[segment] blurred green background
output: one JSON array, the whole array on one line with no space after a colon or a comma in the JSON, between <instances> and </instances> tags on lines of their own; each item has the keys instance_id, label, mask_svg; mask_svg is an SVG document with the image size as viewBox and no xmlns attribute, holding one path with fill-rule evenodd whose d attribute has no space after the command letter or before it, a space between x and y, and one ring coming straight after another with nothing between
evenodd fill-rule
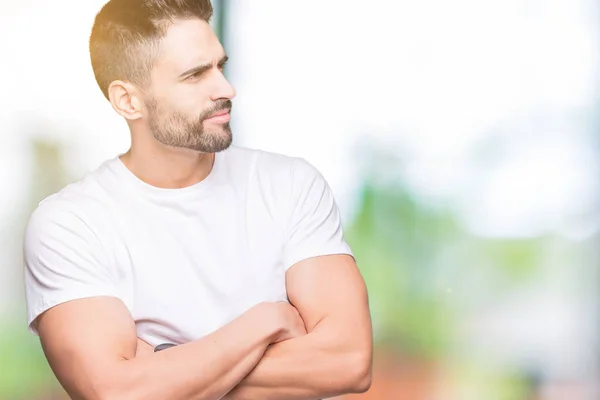
<instances>
[{"instance_id":1,"label":"blurred green background","mask_svg":"<svg viewBox=\"0 0 600 400\"><path fill-rule=\"evenodd\" d=\"M343 215L346 234L368 286L376 345L374 384L368 393L345 398L381 399L500 400L600 399L598 235L600 231L598 163L600 122L598 43L600 18L598 2L585 0L471 1L332 1L292 3L261 0L214 1L216 14L213 23L232 59L226 73L238 91L233 122L235 144L304 157L320 169L331 185ZM0 399L65 399L46 363L37 338L26 330L21 250L23 229L37 201L78 179L106 159L126 150L129 142L127 128L110 109L94 84L86 45L93 18L104 1L28 0L17 4L0 4L0 46L8 56L0 68L5 90L0 95L3 175L0 302Z\"/></svg>"}]
</instances>

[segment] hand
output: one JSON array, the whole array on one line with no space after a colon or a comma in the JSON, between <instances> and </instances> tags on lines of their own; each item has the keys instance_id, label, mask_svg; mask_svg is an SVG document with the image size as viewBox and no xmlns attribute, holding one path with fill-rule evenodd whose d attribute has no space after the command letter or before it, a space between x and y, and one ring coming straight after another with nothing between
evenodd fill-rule
<instances>
[{"instance_id":1,"label":"hand","mask_svg":"<svg viewBox=\"0 0 600 400\"><path fill-rule=\"evenodd\" d=\"M264 302L256 305L248 311L257 325L265 327L269 333L269 344L276 343L306 334L304 322L295 308L287 302Z\"/></svg>"},{"instance_id":2,"label":"hand","mask_svg":"<svg viewBox=\"0 0 600 400\"><path fill-rule=\"evenodd\" d=\"M272 344L295 338L307 334L305 325L297 309L287 302L282 302L273 303L269 302L260 304L255 307L256 310L261 310L260 315L268 321L274 322L278 328L277 333L272 339ZM250 400L255 398L248 392L247 388L241 386L237 386L219 400Z\"/></svg>"},{"instance_id":3,"label":"hand","mask_svg":"<svg viewBox=\"0 0 600 400\"><path fill-rule=\"evenodd\" d=\"M142 357L148 355L154 354L154 350L152 346L146 342L141 339L137 339L136 357Z\"/></svg>"},{"instance_id":4,"label":"hand","mask_svg":"<svg viewBox=\"0 0 600 400\"><path fill-rule=\"evenodd\" d=\"M276 343L304 335L307 333L304 322L301 317L297 309L287 302L278 302L274 304L275 311L278 313L278 318L280 318L282 328L279 335L275 339L274 343Z\"/></svg>"}]
</instances>

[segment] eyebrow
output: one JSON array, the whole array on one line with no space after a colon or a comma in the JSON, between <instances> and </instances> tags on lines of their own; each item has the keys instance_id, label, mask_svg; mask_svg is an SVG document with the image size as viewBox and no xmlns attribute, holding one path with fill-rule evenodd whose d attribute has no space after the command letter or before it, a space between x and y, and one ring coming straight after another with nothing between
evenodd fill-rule
<instances>
[{"instance_id":1,"label":"eyebrow","mask_svg":"<svg viewBox=\"0 0 600 400\"><path fill-rule=\"evenodd\" d=\"M212 63L207 63L192 68L182 73L178 78L182 78L193 75L200 75L205 72L211 69L213 65ZM221 68L229 59L228 55L224 55L219 61L217 65Z\"/></svg>"}]
</instances>

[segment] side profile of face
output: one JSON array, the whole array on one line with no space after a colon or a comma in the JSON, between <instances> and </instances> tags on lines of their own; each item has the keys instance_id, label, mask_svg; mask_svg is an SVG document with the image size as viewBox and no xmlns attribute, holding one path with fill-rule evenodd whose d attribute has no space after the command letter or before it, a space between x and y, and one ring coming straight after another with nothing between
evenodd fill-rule
<instances>
[{"instance_id":1,"label":"side profile of face","mask_svg":"<svg viewBox=\"0 0 600 400\"><path fill-rule=\"evenodd\" d=\"M232 100L235 95L235 90L223 75L223 68L227 58L224 50L209 24L199 19L176 20L168 29L160 44L159 55L152 70L150 84L145 90L144 101L146 108L145 119L155 139L166 145L206 152L217 152L227 149L233 140L229 122Z\"/></svg>"}]
</instances>

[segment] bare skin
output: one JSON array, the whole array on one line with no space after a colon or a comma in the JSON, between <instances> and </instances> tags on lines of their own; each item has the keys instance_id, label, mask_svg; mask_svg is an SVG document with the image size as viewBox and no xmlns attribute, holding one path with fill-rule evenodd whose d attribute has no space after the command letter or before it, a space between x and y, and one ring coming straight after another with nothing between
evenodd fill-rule
<instances>
[{"instance_id":1,"label":"bare skin","mask_svg":"<svg viewBox=\"0 0 600 400\"><path fill-rule=\"evenodd\" d=\"M45 354L54 373L72 399L214 399L221 398L255 367L269 345L301 335L305 332L302 321L293 308L285 303L261 303L222 328L199 340L156 353L151 356L145 345L136 358L138 342L134 322L124 304L118 298L98 297L64 303L50 309L39 317L38 329Z\"/></svg>"},{"instance_id":2,"label":"bare skin","mask_svg":"<svg viewBox=\"0 0 600 400\"><path fill-rule=\"evenodd\" d=\"M127 121L131 132L132 142L130 150L121 158L125 165L140 179L153 186L163 188L178 188L190 186L205 179L211 171L214 158L214 150L207 146L205 151L187 147L203 142L198 138L186 140L178 133L173 133L172 142L179 143L179 146L167 145L156 138L157 134L151 121L156 120L165 137L170 132L186 131L186 127L197 122L198 116L221 102L231 101L235 96L235 90L222 74L225 52L209 25L201 20L175 21L161 43L162 55L154 65L150 87L143 90L128 82L115 81L108 87L112 108ZM202 120L201 127L206 141L226 143L231 135L226 123L214 118ZM211 66L197 75L181 75L202 64ZM161 106L155 111L150 105L151 99ZM178 114L182 119L169 118Z\"/></svg>"},{"instance_id":3,"label":"bare skin","mask_svg":"<svg viewBox=\"0 0 600 400\"><path fill-rule=\"evenodd\" d=\"M271 400L299 400L318 399L348 393L364 392L369 388L371 377L372 350L371 346L372 338L367 296L362 279L350 256L329 256L310 259L299 263L290 269L286 278L290 299L298 309L305 323L308 334L270 346L254 369L230 392L222 399L231 400L259 399ZM143 357L152 354L152 347L138 338L138 350L135 357Z\"/></svg>"},{"instance_id":4,"label":"bare skin","mask_svg":"<svg viewBox=\"0 0 600 400\"><path fill-rule=\"evenodd\" d=\"M135 323L124 304L113 298L93 298L68 302L51 308L37 319L38 330L47 359L59 380L72 398L97 400L161 399L316 399L365 390L370 386L372 349L371 324L366 290L353 258L345 254L305 259L289 269L285 280L291 305L284 303L261 303L215 332L196 341L155 353L137 337ZM208 24L200 20L175 20L161 43L162 51L153 68L150 87L143 90L128 82L114 80L109 89L110 102L115 111L127 120L132 136L132 147L122 158L123 163L143 181L160 188L181 188L200 182L210 174L216 151L227 146L231 134L223 117L198 118L208 110L223 112L236 92L222 74L225 52ZM197 74L185 74L198 66L209 66Z\"/></svg>"}]
</instances>

